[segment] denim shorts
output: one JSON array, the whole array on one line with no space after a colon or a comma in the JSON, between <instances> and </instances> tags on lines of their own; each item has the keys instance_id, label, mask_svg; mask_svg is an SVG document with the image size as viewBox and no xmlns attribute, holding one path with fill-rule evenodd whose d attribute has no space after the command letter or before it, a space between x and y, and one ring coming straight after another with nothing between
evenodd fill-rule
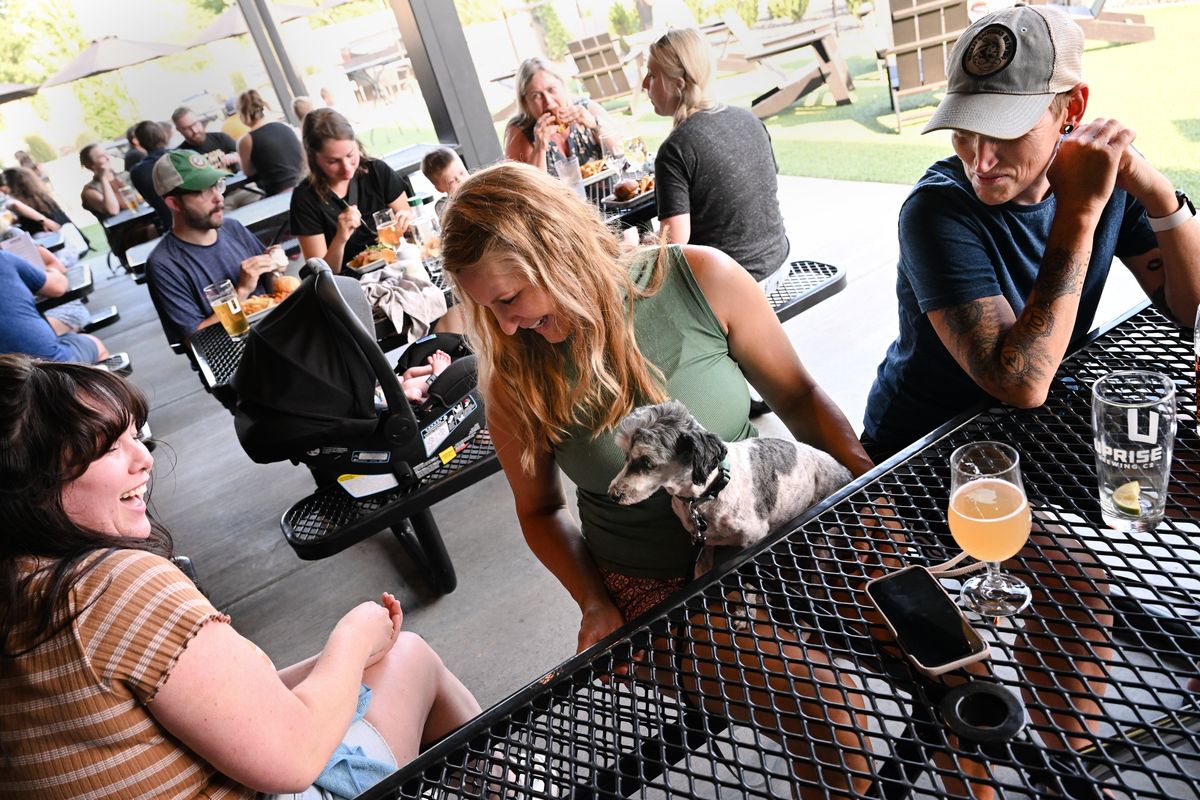
<instances>
[{"instance_id":1,"label":"denim shorts","mask_svg":"<svg viewBox=\"0 0 1200 800\"><path fill-rule=\"evenodd\" d=\"M99 350L95 342L91 337L77 333L66 333L57 337L58 344L70 351L70 356L61 360L70 361L86 364L95 364L99 359Z\"/></svg>"},{"instance_id":2,"label":"denim shorts","mask_svg":"<svg viewBox=\"0 0 1200 800\"><path fill-rule=\"evenodd\" d=\"M348 749L359 753L358 760L360 764L366 761L373 762L367 771L380 777L397 769L397 761L383 737L363 716L370 702L370 690L362 685L354 719L342 740L339 750ZM361 784L345 787L346 795L317 784L330 785L329 774L337 758L337 753L318 778L317 783L300 793L263 795L264 800L341 800L352 797L369 787ZM356 768L357 780L362 781L362 772Z\"/></svg>"}]
</instances>

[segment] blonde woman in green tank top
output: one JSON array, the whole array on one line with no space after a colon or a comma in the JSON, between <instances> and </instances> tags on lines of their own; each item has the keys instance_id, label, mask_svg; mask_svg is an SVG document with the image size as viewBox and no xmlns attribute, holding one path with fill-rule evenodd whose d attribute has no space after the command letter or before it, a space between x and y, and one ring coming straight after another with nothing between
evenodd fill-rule
<instances>
[{"instance_id":1,"label":"blonde woman in green tank top","mask_svg":"<svg viewBox=\"0 0 1200 800\"><path fill-rule=\"evenodd\" d=\"M514 496L517 516L528 545L576 601L582 614L577 649L586 649L682 584L692 569L691 550L682 526L661 497L636 506L617 506L604 493L623 460L613 441L613 426L635 407L673 397L684 402L707 428L730 440L756 435L748 421L748 378L797 438L828 451L857 476L872 466L845 417L805 370L757 284L737 263L718 251L701 247L663 247L624 256L597 213L561 182L528 165L506 162L481 170L462 185L443 218L443 257L470 317L491 435ZM831 726L783 712L766 696L747 688L739 698L735 687L765 683L766 677L747 679L731 648L748 647L710 614L708 624L687 629L697 670L687 691L704 696L703 679L728 680L721 693L735 704L770 713L798 777L855 795L868 785L866 777L850 781L844 768L821 768L814 757L833 736L853 755L846 763L865 777L869 770L853 707L863 705L853 678L840 673L820 651L781 631L785 652L760 662L773 683L788 681L789 697L821 705ZM557 469L561 468L577 483L581 526L571 519Z\"/></svg>"}]
</instances>

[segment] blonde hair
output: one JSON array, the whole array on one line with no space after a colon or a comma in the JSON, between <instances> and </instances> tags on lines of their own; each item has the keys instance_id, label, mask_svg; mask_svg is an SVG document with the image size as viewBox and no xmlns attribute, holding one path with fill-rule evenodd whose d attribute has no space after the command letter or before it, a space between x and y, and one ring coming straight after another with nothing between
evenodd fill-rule
<instances>
[{"instance_id":1,"label":"blonde hair","mask_svg":"<svg viewBox=\"0 0 1200 800\"><path fill-rule=\"evenodd\" d=\"M714 102L708 97L707 93L713 70L712 52L706 40L697 30L690 28L669 30L649 47L649 58L654 61L664 76L672 80L681 78L684 82L679 103L673 115L673 125L677 126L696 112L714 107Z\"/></svg>"},{"instance_id":2,"label":"blonde hair","mask_svg":"<svg viewBox=\"0 0 1200 800\"><path fill-rule=\"evenodd\" d=\"M476 172L464 182L443 215L443 267L457 288L461 274L485 268L481 260L507 259L522 278L549 295L569 336L560 346L525 328L506 336L494 315L459 289L468 316L486 402L502 408L513 420L523 468L531 472L535 457L563 440L569 427L577 425L596 432L611 429L636 406L666 400L662 374L642 355L634 335L633 302L658 292L667 268L666 249L660 246L649 283L641 289L630 276L631 257L622 258L617 236L606 226L595 208L577 196L566 184L527 164L503 162Z\"/></svg>"},{"instance_id":3,"label":"blonde hair","mask_svg":"<svg viewBox=\"0 0 1200 800\"><path fill-rule=\"evenodd\" d=\"M539 57L531 57L521 63L516 74L516 96L518 111L509 124L520 129L528 128L536 122L536 116L529 111L525 95L529 85L539 73L546 72L559 81L566 92L566 83L562 76L546 59ZM562 99L564 104L569 104L569 98L564 94Z\"/></svg>"}]
</instances>

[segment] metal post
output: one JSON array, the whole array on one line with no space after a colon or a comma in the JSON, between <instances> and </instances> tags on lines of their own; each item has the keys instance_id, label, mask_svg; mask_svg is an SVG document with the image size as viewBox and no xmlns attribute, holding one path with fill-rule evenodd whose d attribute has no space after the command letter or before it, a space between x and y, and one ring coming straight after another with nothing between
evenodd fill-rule
<instances>
[{"instance_id":1,"label":"metal post","mask_svg":"<svg viewBox=\"0 0 1200 800\"><path fill-rule=\"evenodd\" d=\"M270 3L266 0L253 0L257 5L262 22L293 95L307 95L307 87L294 68L283 42L279 28L274 17L270 11Z\"/></svg>"},{"instance_id":2,"label":"metal post","mask_svg":"<svg viewBox=\"0 0 1200 800\"><path fill-rule=\"evenodd\" d=\"M466 165L473 169L495 162L502 157L501 149L454 4L443 0L389 0L414 72L440 142L459 144Z\"/></svg>"},{"instance_id":3,"label":"metal post","mask_svg":"<svg viewBox=\"0 0 1200 800\"><path fill-rule=\"evenodd\" d=\"M254 0L243 0L238 6L246 22L248 30L263 63L273 88L285 114L294 125L297 121L292 106L293 96L286 77L270 41L260 10ZM270 24L273 26L273 18Z\"/></svg>"}]
</instances>

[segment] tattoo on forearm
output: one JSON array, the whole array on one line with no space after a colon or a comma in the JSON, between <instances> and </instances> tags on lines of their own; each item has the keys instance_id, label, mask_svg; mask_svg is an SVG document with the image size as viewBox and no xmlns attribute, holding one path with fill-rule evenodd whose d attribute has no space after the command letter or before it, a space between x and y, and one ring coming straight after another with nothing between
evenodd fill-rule
<instances>
[{"instance_id":1,"label":"tattoo on forearm","mask_svg":"<svg viewBox=\"0 0 1200 800\"><path fill-rule=\"evenodd\" d=\"M971 302L947 309L946 314L947 323L951 330L956 336L972 333L977 329L983 318L983 304L979 302Z\"/></svg>"},{"instance_id":2,"label":"tattoo on forearm","mask_svg":"<svg viewBox=\"0 0 1200 800\"><path fill-rule=\"evenodd\" d=\"M1038 278L1034 291L1038 301L1048 305L1058 298L1080 291L1090 256L1090 252L1074 254L1060 247L1046 252L1039 269Z\"/></svg>"}]
</instances>

